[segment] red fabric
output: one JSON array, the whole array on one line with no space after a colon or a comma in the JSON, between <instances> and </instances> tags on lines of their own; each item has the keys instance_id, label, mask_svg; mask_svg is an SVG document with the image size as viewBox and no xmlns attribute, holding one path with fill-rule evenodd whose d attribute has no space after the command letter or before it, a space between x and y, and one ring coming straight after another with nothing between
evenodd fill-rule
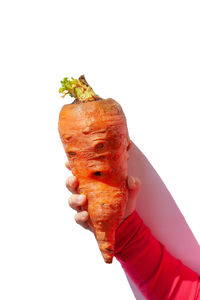
<instances>
[{"instance_id":1,"label":"red fabric","mask_svg":"<svg viewBox=\"0 0 200 300\"><path fill-rule=\"evenodd\" d=\"M200 300L200 278L198 274L186 266L178 259L172 256L166 249L152 234L150 230L143 222L139 215L135 211L126 219L121 223L116 232L115 252L115 256L129 277L136 285L145 297L146 299L155 300L164 300L168 299L183 300L192 300L196 299Z\"/></svg>"}]
</instances>

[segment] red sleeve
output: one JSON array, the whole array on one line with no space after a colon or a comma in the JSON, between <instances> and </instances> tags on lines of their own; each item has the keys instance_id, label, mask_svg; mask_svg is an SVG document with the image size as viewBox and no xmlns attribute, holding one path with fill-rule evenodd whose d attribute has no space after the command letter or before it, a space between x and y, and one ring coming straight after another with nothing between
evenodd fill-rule
<instances>
[{"instance_id":1,"label":"red sleeve","mask_svg":"<svg viewBox=\"0 0 200 300\"><path fill-rule=\"evenodd\" d=\"M168 299L183 300L200 300L200 280L199 275L190 269L181 262L181 260L177 259L171 255L161 243L152 235L150 230L143 222L135 210L127 219L126 219L121 223L116 232L115 252L115 256L122 266L124 270L132 281L133 281L146 298L152 300L164 300Z\"/></svg>"}]
</instances>

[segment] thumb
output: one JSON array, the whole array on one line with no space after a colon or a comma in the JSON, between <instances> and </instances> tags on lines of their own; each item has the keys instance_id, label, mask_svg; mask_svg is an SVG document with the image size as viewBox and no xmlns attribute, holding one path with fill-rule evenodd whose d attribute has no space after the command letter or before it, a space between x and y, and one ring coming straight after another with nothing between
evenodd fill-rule
<instances>
[{"instance_id":1,"label":"thumb","mask_svg":"<svg viewBox=\"0 0 200 300\"><path fill-rule=\"evenodd\" d=\"M141 184L141 180L140 182L139 178L131 176L128 176L127 181L127 183L129 190L139 191Z\"/></svg>"}]
</instances>

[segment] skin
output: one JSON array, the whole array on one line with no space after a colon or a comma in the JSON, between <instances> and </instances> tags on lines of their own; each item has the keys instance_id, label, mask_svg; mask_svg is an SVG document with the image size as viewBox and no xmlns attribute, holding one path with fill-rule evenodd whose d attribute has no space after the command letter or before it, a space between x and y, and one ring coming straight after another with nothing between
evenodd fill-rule
<instances>
[{"instance_id":1,"label":"skin","mask_svg":"<svg viewBox=\"0 0 200 300\"><path fill-rule=\"evenodd\" d=\"M77 224L88 230L93 231L89 224L88 223L88 217L89 219L88 213L83 207L87 204L87 200L86 196L82 194L82 195L78 193L78 188L79 184L77 178L74 176L69 176L66 181L66 186L68 190L73 194L68 198L68 203L71 208L77 212L74 217L75 220ZM137 196L141 186L141 182L137 177L129 176L128 175L127 181L127 185L129 190L129 194L127 204L125 210L124 216L122 221L130 215L131 215L136 208L136 204ZM66 162L66 168L71 171L70 167L69 162Z\"/></svg>"}]
</instances>

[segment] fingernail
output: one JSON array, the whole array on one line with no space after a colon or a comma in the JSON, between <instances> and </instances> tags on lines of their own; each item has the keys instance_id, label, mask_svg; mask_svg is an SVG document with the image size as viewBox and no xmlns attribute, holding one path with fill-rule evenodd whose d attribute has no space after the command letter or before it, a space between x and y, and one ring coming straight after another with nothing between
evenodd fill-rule
<instances>
[{"instance_id":1,"label":"fingernail","mask_svg":"<svg viewBox=\"0 0 200 300\"><path fill-rule=\"evenodd\" d=\"M87 211L83 211L81 212L80 212L82 220L85 221L86 221L86 220L88 216L88 212Z\"/></svg>"},{"instance_id":2,"label":"fingernail","mask_svg":"<svg viewBox=\"0 0 200 300\"><path fill-rule=\"evenodd\" d=\"M81 203L84 201L86 196L83 194L82 194L78 196L78 202Z\"/></svg>"}]
</instances>

